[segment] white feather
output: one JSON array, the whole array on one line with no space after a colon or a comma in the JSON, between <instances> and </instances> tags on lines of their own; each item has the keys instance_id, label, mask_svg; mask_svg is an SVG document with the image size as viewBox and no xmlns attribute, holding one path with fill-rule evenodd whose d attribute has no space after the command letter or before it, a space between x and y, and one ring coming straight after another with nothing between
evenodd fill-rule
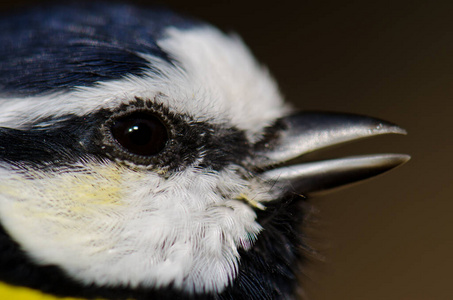
<instances>
[{"instance_id":1,"label":"white feather","mask_svg":"<svg viewBox=\"0 0 453 300\"><path fill-rule=\"evenodd\" d=\"M212 27L205 27L193 30L180 30L173 28L169 29L165 38L158 43L161 47L179 62L180 66L176 67L158 58L142 54L149 61L151 66L161 71L163 76L157 76L150 70L146 76L129 76L123 79L98 83L92 87L80 87L70 92L53 94L44 96L0 100L0 126L15 128L22 128L38 119L49 116L60 116L68 114L85 115L102 108L115 108L124 103L128 103L136 97L154 100L158 103L162 103L174 112L187 114L199 120L217 123L229 123L247 131L251 138L260 133L262 127L289 110L284 105L275 83L266 70L255 61L249 51L237 37L226 36Z\"/></svg>"},{"instance_id":2,"label":"white feather","mask_svg":"<svg viewBox=\"0 0 453 300\"><path fill-rule=\"evenodd\" d=\"M154 173L144 170L137 171L112 162L106 166L87 162L79 171L63 170L52 174L30 169L25 172L9 169L7 165L0 166L0 216L3 225L11 235L38 264L56 264L76 279L86 283L157 287L172 284L188 292L221 291L236 277L239 260L238 249L248 249L261 229L253 209L240 199L242 195L258 189L252 196L256 202L269 200L264 189L256 181L248 182L241 177L234 165L220 172L214 172L191 167L166 179ZM162 76L157 77L150 71L145 77L129 76L120 80L98 83L91 87L81 87L69 92L36 97L0 99L0 126L26 129L29 124L46 117L73 114L81 116L103 108L113 109L138 97L152 100L177 113L187 114L200 121L230 124L244 130L251 141L256 140L265 126L288 110L283 104L276 86L266 70L256 63L247 49L237 37L228 37L209 26L194 30L169 29L166 37L158 44L180 63L175 67L150 55L143 55L153 67L162 71Z\"/></svg>"},{"instance_id":3,"label":"white feather","mask_svg":"<svg viewBox=\"0 0 453 300\"><path fill-rule=\"evenodd\" d=\"M85 165L81 171L58 174L48 174L30 170L24 173L1 170L0 175L0 217L7 230L38 264L55 264L61 267L75 278L86 283L156 286L164 286L174 281L175 286L190 292L208 290L220 291L235 277L239 258L237 248L248 249L261 228L252 209L237 198L247 183L231 169L219 173L190 168L165 180L156 174L139 172L112 163L108 166ZM229 194L220 194L219 190L229 190Z\"/></svg>"}]
</instances>

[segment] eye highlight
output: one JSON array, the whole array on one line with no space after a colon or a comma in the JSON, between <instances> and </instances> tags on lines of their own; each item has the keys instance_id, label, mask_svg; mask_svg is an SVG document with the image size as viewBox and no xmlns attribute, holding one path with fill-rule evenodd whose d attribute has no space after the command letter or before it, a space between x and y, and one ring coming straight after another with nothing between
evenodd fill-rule
<instances>
[{"instance_id":1,"label":"eye highlight","mask_svg":"<svg viewBox=\"0 0 453 300\"><path fill-rule=\"evenodd\" d=\"M132 114L118 118L113 123L111 127L111 132L114 139L129 153L142 156L152 156L157 154L163 150L168 140L168 135L167 128L159 118L149 113L141 112L137 112Z\"/></svg>"}]
</instances>

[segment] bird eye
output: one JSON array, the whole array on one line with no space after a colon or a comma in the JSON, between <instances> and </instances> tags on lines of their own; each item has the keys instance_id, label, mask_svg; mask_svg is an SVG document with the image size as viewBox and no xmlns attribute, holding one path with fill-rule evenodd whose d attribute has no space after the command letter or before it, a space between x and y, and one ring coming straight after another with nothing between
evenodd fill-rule
<instances>
[{"instance_id":1,"label":"bird eye","mask_svg":"<svg viewBox=\"0 0 453 300\"><path fill-rule=\"evenodd\" d=\"M113 123L111 130L113 136L116 141L129 152L136 155L145 156L150 156L158 154L165 146L168 139L167 129L160 119L150 114L141 112L139 113L135 113L116 119Z\"/></svg>"}]
</instances>

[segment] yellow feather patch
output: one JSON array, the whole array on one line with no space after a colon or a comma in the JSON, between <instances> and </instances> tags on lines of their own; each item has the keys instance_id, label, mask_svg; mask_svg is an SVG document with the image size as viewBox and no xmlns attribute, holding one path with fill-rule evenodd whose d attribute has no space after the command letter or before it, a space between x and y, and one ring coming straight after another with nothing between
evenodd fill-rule
<instances>
[{"instance_id":1,"label":"yellow feather patch","mask_svg":"<svg viewBox=\"0 0 453 300\"><path fill-rule=\"evenodd\" d=\"M117 164L87 164L79 169L63 169L58 172L45 172L30 169L25 172L17 172L0 182L0 216L2 224L11 237L16 241L36 264L53 264L58 265L65 269L77 270L82 265L89 265L91 260L99 253L108 253L117 243L117 232L127 217L131 203L124 197L132 190L127 183L140 181L144 176L142 172L132 170ZM0 300L19 299L63 299L52 296L47 296L37 291L0 284ZM67 256L75 258L68 261Z\"/></svg>"},{"instance_id":2,"label":"yellow feather patch","mask_svg":"<svg viewBox=\"0 0 453 300\"><path fill-rule=\"evenodd\" d=\"M78 298L66 297L62 298L40 292L40 291L28 288L9 285L5 283L0 282L0 299L15 300L83 300L82 298Z\"/></svg>"},{"instance_id":3,"label":"yellow feather patch","mask_svg":"<svg viewBox=\"0 0 453 300\"><path fill-rule=\"evenodd\" d=\"M45 229L34 227L38 230L53 231L51 236L55 241L60 239L64 241L75 233L85 232L84 225L89 219L96 219L104 213L114 214L128 203L124 202L124 182L133 182L142 178L142 173L133 171L116 164L103 165L87 164L82 170L57 173L47 173L36 170L29 170L24 174L19 173L0 183L0 198L3 202L12 201L8 215L22 216L24 220L19 222L22 226L6 227L15 239L18 227L41 225L51 226ZM0 300L81 300L85 298L60 297L44 293L38 290L8 284L0 281ZM49 222L40 221L35 224L32 220L48 220ZM48 239L43 239L42 243L49 243ZM98 248L109 247L101 244Z\"/></svg>"}]
</instances>

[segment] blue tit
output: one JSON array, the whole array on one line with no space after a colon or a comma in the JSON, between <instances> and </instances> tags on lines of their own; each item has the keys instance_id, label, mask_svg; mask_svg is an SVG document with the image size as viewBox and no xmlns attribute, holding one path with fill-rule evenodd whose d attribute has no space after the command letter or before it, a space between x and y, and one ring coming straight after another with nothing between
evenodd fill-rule
<instances>
[{"instance_id":1,"label":"blue tit","mask_svg":"<svg viewBox=\"0 0 453 300\"><path fill-rule=\"evenodd\" d=\"M392 123L368 117L341 113L297 112L284 102L275 82L267 70L256 61L238 36L226 34L207 24L160 8L145 9L128 4L94 3L47 6L0 18L0 55L0 274L2 298L31 299L54 299L61 297L96 299L295 299L301 286L297 280L310 249L302 233L307 204L304 196L338 187L376 175L404 163L410 157L402 154L376 154L294 164L294 159L313 151L352 140L384 134L405 134L404 130Z\"/></svg>"}]
</instances>

